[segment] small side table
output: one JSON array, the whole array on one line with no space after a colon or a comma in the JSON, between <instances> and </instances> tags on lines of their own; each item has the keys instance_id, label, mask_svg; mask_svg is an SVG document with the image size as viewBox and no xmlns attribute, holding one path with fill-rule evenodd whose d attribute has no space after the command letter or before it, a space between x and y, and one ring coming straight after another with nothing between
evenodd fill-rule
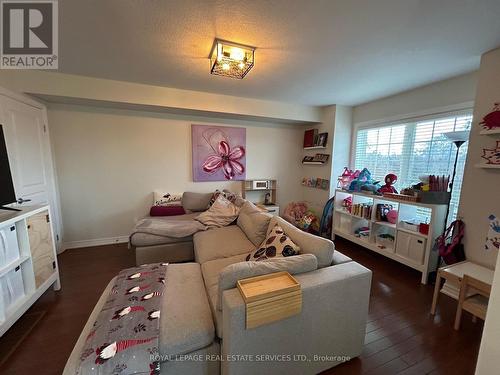
<instances>
[{"instance_id":1,"label":"small side table","mask_svg":"<svg viewBox=\"0 0 500 375\"><path fill-rule=\"evenodd\" d=\"M435 316L435 314L440 292L458 300L459 296L458 295L464 274L470 276L488 285L492 285L494 272L495 271L470 261L464 261L455 264L439 268L437 275L434 292L431 310L431 314ZM456 293L450 293L450 289L454 287L441 289L441 283L444 279L447 284L450 283L457 288L458 288Z\"/></svg>"}]
</instances>

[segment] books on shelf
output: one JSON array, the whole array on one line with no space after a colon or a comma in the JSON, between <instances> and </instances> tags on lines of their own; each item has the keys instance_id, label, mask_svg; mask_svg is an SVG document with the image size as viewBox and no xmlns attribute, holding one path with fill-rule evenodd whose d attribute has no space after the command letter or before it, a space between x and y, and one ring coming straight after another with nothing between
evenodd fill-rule
<instances>
[{"instance_id":1,"label":"books on shelf","mask_svg":"<svg viewBox=\"0 0 500 375\"><path fill-rule=\"evenodd\" d=\"M329 154L324 154L318 153L313 156L306 156L302 159L302 163L305 164L311 164L320 165L325 164L327 163L329 158Z\"/></svg>"}]
</instances>

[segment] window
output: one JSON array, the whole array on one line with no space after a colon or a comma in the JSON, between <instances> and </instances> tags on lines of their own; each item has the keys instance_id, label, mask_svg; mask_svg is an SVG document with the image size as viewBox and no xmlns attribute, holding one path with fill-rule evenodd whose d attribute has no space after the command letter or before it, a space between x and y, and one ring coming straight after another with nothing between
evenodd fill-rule
<instances>
[{"instance_id":1,"label":"window","mask_svg":"<svg viewBox=\"0 0 500 375\"><path fill-rule=\"evenodd\" d=\"M387 173L395 173L398 177L396 189L404 188L419 182L419 176L432 174L437 175L451 175L456 151L455 145L444 137L442 133L469 129L472 119L472 111L463 112L404 122L398 124L359 129L356 137L355 156L355 169L361 169L365 167L371 172L374 179L382 181ZM450 205L450 221L456 219L468 144L466 142L460 149L457 166L457 172Z\"/></svg>"}]
</instances>

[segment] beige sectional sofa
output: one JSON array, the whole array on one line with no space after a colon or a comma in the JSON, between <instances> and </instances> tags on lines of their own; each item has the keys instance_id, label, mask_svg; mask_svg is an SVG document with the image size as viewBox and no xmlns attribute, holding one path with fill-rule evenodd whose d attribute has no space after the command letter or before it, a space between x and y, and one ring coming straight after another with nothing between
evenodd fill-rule
<instances>
[{"instance_id":1,"label":"beige sectional sofa","mask_svg":"<svg viewBox=\"0 0 500 375\"><path fill-rule=\"evenodd\" d=\"M246 212L242 209L237 224L196 233L193 238L195 262L168 265L166 276L166 284L162 304L160 347L162 374L315 374L359 355L363 345L371 281L371 271L338 252L331 241L302 232L277 216L271 217L264 213ZM273 272L286 270L294 275L301 285L303 300L301 314L247 331L245 325L245 304L235 285L238 279ZM279 224L293 241L301 247L301 255L260 262L246 262L245 258L275 225ZM94 320L107 297L106 290L88 321L66 365L64 374L74 374L77 367L79 354ZM107 289L113 285L113 279Z\"/></svg>"}]
</instances>

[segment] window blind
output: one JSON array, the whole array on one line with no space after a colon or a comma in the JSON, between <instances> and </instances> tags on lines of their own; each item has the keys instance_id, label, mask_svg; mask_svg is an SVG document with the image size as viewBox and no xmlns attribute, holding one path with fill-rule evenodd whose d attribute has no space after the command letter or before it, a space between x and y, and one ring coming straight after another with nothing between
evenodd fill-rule
<instances>
[{"instance_id":1,"label":"window blind","mask_svg":"<svg viewBox=\"0 0 500 375\"><path fill-rule=\"evenodd\" d=\"M388 125L382 125L357 130L354 160L356 169L368 168L374 179L382 181L387 173L394 173L399 177L395 187L399 190L419 182L419 176L426 175L452 175L456 146L444 137L442 133L470 129L472 118L472 110L444 114ZM468 143L465 143L460 149L457 165L457 172L450 205L449 221L454 220L457 214L466 156Z\"/></svg>"}]
</instances>

